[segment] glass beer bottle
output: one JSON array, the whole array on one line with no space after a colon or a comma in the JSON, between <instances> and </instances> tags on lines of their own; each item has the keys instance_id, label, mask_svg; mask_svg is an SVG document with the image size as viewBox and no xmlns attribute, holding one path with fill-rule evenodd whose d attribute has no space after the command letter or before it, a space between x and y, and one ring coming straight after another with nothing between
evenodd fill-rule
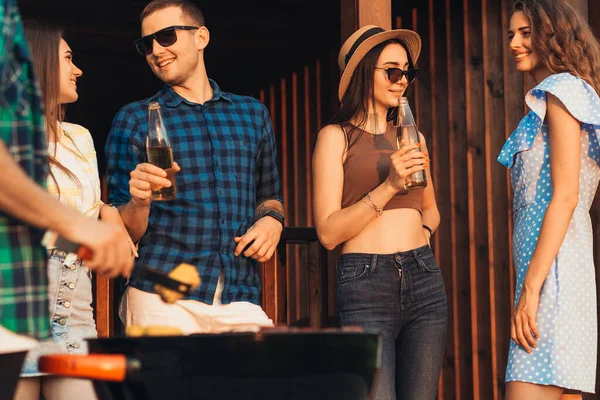
<instances>
[{"instance_id":1,"label":"glass beer bottle","mask_svg":"<svg viewBox=\"0 0 600 400\"><path fill-rule=\"evenodd\" d=\"M401 97L398 102L397 115L393 125L396 127L396 135L397 147L399 150L402 146L410 144L421 143L419 134L413 115L406 97ZM405 189L410 190L427 187L427 182L425 169L414 173L406 177L405 184ZM419 151L419 149L415 149L414 151Z\"/></svg>"},{"instance_id":2,"label":"glass beer bottle","mask_svg":"<svg viewBox=\"0 0 600 400\"><path fill-rule=\"evenodd\" d=\"M163 169L167 172L167 178L171 183L171 187L163 187L152 191L152 197L154 201L166 201L176 199L176 191L175 172L172 167L173 162L172 149L162 118L160 104L157 102L151 102L148 107L149 116L148 117L148 133L146 143L147 158L149 163Z\"/></svg>"}]
</instances>

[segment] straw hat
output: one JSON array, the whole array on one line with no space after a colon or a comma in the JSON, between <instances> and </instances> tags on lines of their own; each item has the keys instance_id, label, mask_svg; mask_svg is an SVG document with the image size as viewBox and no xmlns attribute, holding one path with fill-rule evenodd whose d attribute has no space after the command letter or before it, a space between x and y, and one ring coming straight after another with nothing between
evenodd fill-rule
<instances>
[{"instance_id":1,"label":"straw hat","mask_svg":"<svg viewBox=\"0 0 600 400\"><path fill-rule=\"evenodd\" d=\"M415 64L421 51L421 37L414 31L405 29L387 30L374 25L366 25L355 32L345 41L341 48L338 59L338 64L342 73L339 86L339 99L341 100L348 86L356 67L366 54L373 48L381 43L391 39L398 39L405 42L412 60Z\"/></svg>"}]
</instances>

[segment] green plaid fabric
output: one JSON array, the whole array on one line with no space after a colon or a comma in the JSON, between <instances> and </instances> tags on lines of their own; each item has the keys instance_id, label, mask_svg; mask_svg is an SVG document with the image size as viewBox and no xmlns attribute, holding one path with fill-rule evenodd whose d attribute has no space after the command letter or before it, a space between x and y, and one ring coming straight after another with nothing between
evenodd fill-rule
<instances>
[{"instance_id":1,"label":"green plaid fabric","mask_svg":"<svg viewBox=\"0 0 600 400\"><path fill-rule=\"evenodd\" d=\"M47 160L43 116L39 89L35 80L28 45L25 38L16 0L0 0L0 139L4 143L15 160L36 183L45 185L47 170ZM46 251L41 245L41 237L43 232L9 216L0 211L0 325L17 333L29 335L38 338L46 338L49 334L49 320L46 267Z\"/></svg>"}]
</instances>

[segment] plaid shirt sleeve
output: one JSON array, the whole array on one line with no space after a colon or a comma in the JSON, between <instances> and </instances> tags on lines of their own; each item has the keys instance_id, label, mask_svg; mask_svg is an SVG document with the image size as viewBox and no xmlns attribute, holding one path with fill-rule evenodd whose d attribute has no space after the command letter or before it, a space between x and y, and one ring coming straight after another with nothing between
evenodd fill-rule
<instances>
[{"instance_id":1,"label":"plaid shirt sleeve","mask_svg":"<svg viewBox=\"0 0 600 400\"><path fill-rule=\"evenodd\" d=\"M107 165L107 183L108 197L110 204L119 205L127 203L130 199L129 186L130 172L140 163L145 161L145 156L143 152L144 147L141 141L140 135L136 131L138 124L135 116L124 107L119 112L114 119L106 143L105 150Z\"/></svg>"},{"instance_id":2,"label":"plaid shirt sleeve","mask_svg":"<svg viewBox=\"0 0 600 400\"><path fill-rule=\"evenodd\" d=\"M47 158L41 102L18 9L15 0L0 0L0 140L4 143L13 158L29 177L42 187L45 183L47 171ZM48 337L50 323L47 292L46 250L40 245L42 231L18 220L0 210L0 325L17 333L29 335L38 338Z\"/></svg>"},{"instance_id":3,"label":"plaid shirt sleeve","mask_svg":"<svg viewBox=\"0 0 600 400\"><path fill-rule=\"evenodd\" d=\"M275 138L271 122L270 116L266 107L262 104L262 119L263 123L262 138L259 155L257 160L255 172L256 192L257 204L269 199L273 199L283 203L283 198L281 194L281 183L279 177L276 159L276 149Z\"/></svg>"}]
</instances>

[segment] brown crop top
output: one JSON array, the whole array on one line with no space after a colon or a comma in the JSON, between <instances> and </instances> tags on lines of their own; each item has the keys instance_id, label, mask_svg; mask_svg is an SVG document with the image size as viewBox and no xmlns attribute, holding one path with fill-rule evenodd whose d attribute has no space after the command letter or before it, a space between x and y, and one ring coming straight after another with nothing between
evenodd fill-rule
<instances>
[{"instance_id":1,"label":"brown crop top","mask_svg":"<svg viewBox=\"0 0 600 400\"><path fill-rule=\"evenodd\" d=\"M350 206L361 200L364 196L385 181L389 174L389 157L396 149L396 130L389 122L385 133L375 135L349 125L343 126L343 130L349 134L348 139L349 148L343 165L344 173L344 181L342 199L342 209ZM384 210L403 208L411 208L421 212L424 189L418 189L410 191L399 192L385 205Z\"/></svg>"}]
</instances>

